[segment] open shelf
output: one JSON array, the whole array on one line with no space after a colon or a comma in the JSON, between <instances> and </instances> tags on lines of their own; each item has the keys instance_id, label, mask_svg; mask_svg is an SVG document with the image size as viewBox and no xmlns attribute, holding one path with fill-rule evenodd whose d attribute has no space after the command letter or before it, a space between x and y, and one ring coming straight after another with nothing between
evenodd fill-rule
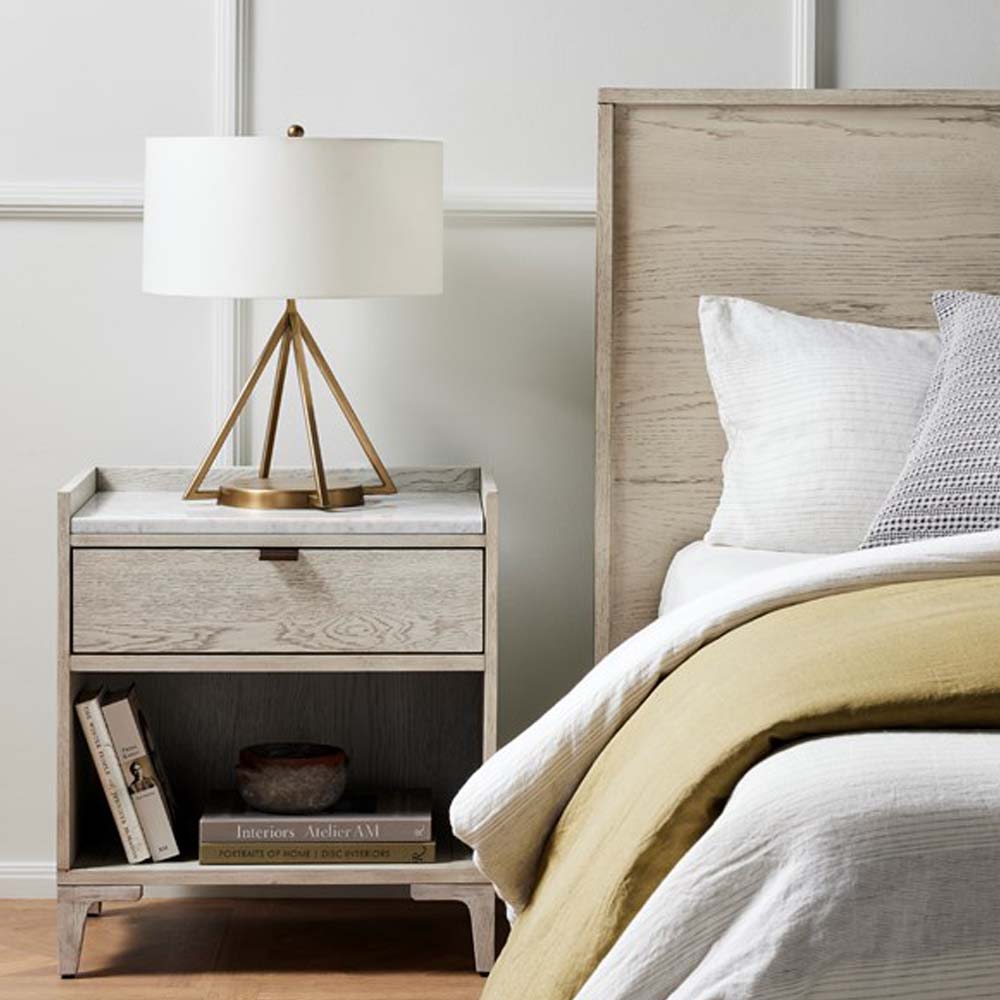
<instances>
[{"instance_id":1,"label":"open shelf","mask_svg":"<svg viewBox=\"0 0 1000 1000\"><path fill-rule=\"evenodd\" d=\"M402 885L417 883L485 884L486 878L475 868L468 850L448 838L440 838L437 862L423 864L257 865L202 865L190 858L178 860L130 865L105 854L83 854L69 871L59 873L62 884L90 885L193 885L214 886L237 885Z\"/></svg>"},{"instance_id":2,"label":"open shelf","mask_svg":"<svg viewBox=\"0 0 1000 1000\"><path fill-rule=\"evenodd\" d=\"M233 673L207 672L177 674L155 673L74 675L75 685L123 687L133 680L177 802L175 829L184 860L127 865L103 791L74 718L77 772L71 809L76 835L76 856L58 877L61 884L96 885L147 884L268 885L406 884L410 882L483 882L463 845L453 842L447 815L448 804L482 757L482 673ZM429 864L269 865L198 865L198 821L214 790L233 788L239 748L254 743L286 739L332 743L344 747L348 755L348 789L357 793L383 788L428 788L431 793L438 861Z\"/></svg>"}]
</instances>

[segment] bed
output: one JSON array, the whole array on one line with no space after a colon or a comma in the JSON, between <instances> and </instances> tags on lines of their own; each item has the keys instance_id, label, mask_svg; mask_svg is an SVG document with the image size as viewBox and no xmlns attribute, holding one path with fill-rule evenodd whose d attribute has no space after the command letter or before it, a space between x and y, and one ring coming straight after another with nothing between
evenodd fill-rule
<instances>
[{"instance_id":1,"label":"bed","mask_svg":"<svg viewBox=\"0 0 1000 1000\"><path fill-rule=\"evenodd\" d=\"M932 328L931 290L996 287L1000 263L1000 94L975 92L821 92L605 90L600 98L596 378L595 667L572 691L475 774L452 804L451 822L509 906L513 932L483 995L492 999L852 997L982 998L1000 996L1000 666L1000 530L983 530L895 545L706 570L703 553L686 548L706 532L719 500L725 444L698 334L698 298L705 293L745 296L794 313L902 328ZM688 574L672 600L667 569L680 552L673 576Z\"/></svg>"}]
</instances>

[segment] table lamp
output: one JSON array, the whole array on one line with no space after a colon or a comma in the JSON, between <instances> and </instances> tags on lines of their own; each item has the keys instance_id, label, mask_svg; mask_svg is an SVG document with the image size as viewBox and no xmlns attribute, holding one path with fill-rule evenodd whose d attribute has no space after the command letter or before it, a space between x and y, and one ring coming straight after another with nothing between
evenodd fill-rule
<instances>
[{"instance_id":1,"label":"table lamp","mask_svg":"<svg viewBox=\"0 0 1000 1000\"><path fill-rule=\"evenodd\" d=\"M395 494L393 481L297 308L296 299L434 294L442 291L442 144L433 140L306 138L302 126L292 125L284 137L150 138L146 142L143 248L143 290L157 294L234 298L278 298L286 301L284 312L266 343L224 423L183 496L189 500L211 499L230 506L258 508L335 508L362 504L365 494ZM380 480L377 486L328 481L323 462L306 356L311 356ZM275 351L277 359L258 476L224 482L217 490L201 486ZM311 457L312 476L283 479L269 475L289 356L294 359Z\"/></svg>"}]
</instances>

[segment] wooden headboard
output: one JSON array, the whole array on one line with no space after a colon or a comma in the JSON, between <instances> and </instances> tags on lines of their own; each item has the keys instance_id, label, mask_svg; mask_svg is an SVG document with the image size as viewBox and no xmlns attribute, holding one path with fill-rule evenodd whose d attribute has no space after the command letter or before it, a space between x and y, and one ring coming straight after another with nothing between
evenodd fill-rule
<instances>
[{"instance_id":1,"label":"wooden headboard","mask_svg":"<svg viewBox=\"0 0 1000 1000\"><path fill-rule=\"evenodd\" d=\"M724 442L704 365L696 314L698 294L735 294L813 316L846 318L890 326L934 326L928 295L936 289L960 287L995 291L1000 283L1000 91L680 91L608 89L600 93L597 258L596 407L595 651L598 657L654 618L665 569L676 550L705 532L719 495Z\"/></svg>"}]
</instances>

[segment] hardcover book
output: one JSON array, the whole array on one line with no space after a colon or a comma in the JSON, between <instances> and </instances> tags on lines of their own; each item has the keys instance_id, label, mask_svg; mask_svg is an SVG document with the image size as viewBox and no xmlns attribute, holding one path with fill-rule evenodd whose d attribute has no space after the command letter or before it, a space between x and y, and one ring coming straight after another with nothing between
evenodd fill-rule
<instances>
[{"instance_id":1,"label":"hardcover book","mask_svg":"<svg viewBox=\"0 0 1000 1000\"><path fill-rule=\"evenodd\" d=\"M287 843L275 842L250 844L202 842L199 846L199 863L207 865L244 864L318 864L431 863L435 860L436 846L434 841L424 842L391 842Z\"/></svg>"},{"instance_id":2,"label":"hardcover book","mask_svg":"<svg viewBox=\"0 0 1000 1000\"><path fill-rule=\"evenodd\" d=\"M127 860L131 865L146 860L151 856L132 800L128 792L124 775L116 754L102 710L102 703L105 697L104 688L81 691L75 702L76 712L123 846Z\"/></svg>"},{"instance_id":3,"label":"hardcover book","mask_svg":"<svg viewBox=\"0 0 1000 1000\"><path fill-rule=\"evenodd\" d=\"M344 797L329 812L318 815L281 816L252 811L235 794L215 793L200 820L199 840L205 843L305 843L426 842L431 839L431 796L429 790L405 790Z\"/></svg>"},{"instance_id":4,"label":"hardcover book","mask_svg":"<svg viewBox=\"0 0 1000 1000\"><path fill-rule=\"evenodd\" d=\"M138 703L133 686L124 691L108 695L103 701L102 708L108 731L145 839L153 861L161 861L178 855L179 851L173 829L171 799L165 777L159 764L149 730Z\"/></svg>"}]
</instances>

